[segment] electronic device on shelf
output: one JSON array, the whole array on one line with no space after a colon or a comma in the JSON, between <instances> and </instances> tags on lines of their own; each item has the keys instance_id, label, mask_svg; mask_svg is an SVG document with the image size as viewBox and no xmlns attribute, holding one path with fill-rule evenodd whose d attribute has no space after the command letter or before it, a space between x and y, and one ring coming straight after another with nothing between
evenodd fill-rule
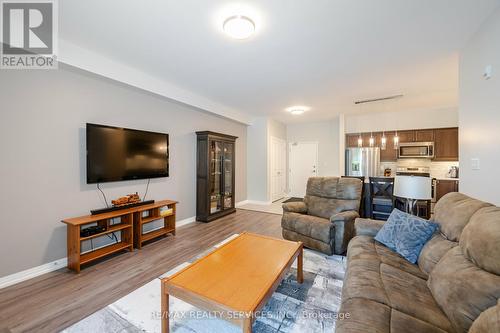
<instances>
[{"instance_id":1,"label":"electronic device on shelf","mask_svg":"<svg viewBox=\"0 0 500 333\"><path fill-rule=\"evenodd\" d=\"M87 183L90 184L140 179L148 179L169 176L169 138L168 134L87 123L86 128Z\"/></svg>"},{"instance_id":2,"label":"electronic device on shelf","mask_svg":"<svg viewBox=\"0 0 500 333\"><path fill-rule=\"evenodd\" d=\"M107 227L103 226L95 225L97 226L93 226L85 228L80 230L80 237L87 237L104 232L105 230L106 232L106 228Z\"/></svg>"},{"instance_id":3,"label":"electronic device on shelf","mask_svg":"<svg viewBox=\"0 0 500 333\"><path fill-rule=\"evenodd\" d=\"M91 215L95 215L110 212L121 210L129 208L134 207L151 204L155 203L155 200L145 200L147 201L142 201L133 203L116 206L105 208L91 210Z\"/></svg>"}]
</instances>

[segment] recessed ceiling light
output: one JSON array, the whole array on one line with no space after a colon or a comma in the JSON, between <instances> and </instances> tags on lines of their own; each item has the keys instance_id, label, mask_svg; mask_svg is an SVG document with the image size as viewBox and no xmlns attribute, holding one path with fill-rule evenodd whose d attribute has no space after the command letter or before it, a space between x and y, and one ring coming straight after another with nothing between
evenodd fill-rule
<instances>
[{"instance_id":1,"label":"recessed ceiling light","mask_svg":"<svg viewBox=\"0 0 500 333\"><path fill-rule=\"evenodd\" d=\"M249 17L240 15L235 15L226 19L223 24L223 29L226 34L233 38L238 39L245 39L250 37L255 31L255 24Z\"/></svg>"},{"instance_id":2,"label":"recessed ceiling light","mask_svg":"<svg viewBox=\"0 0 500 333\"><path fill-rule=\"evenodd\" d=\"M285 110L289 112L293 115L300 115L309 110L310 110L310 108L306 106L293 106L288 108Z\"/></svg>"}]
</instances>

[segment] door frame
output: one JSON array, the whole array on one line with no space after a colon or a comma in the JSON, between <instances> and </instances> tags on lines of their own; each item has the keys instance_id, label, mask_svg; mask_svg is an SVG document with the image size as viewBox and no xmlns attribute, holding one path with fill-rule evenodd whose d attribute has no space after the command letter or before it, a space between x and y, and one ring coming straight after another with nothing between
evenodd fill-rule
<instances>
[{"instance_id":1,"label":"door frame","mask_svg":"<svg viewBox=\"0 0 500 333\"><path fill-rule=\"evenodd\" d=\"M315 163L316 167L316 176L318 176L319 172L319 141L294 141L288 143L288 156L287 160L288 170L288 184L287 193L290 194L292 193L291 183L291 175L292 171L291 164L291 150L293 145L296 144L315 144L316 146L316 159Z\"/></svg>"},{"instance_id":2,"label":"door frame","mask_svg":"<svg viewBox=\"0 0 500 333\"><path fill-rule=\"evenodd\" d=\"M287 171L288 167L287 150L287 145L286 140L275 136L270 136L269 163L270 161L269 168L269 197L271 202L279 200L285 197L287 193ZM283 193L279 193L279 198L273 198L274 179L273 175L274 165L274 157L273 153L275 153L273 146L274 141L276 141L283 145L284 161L285 164L283 168L283 178L284 176L283 183L284 181L283 188Z\"/></svg>"}]
</instances>

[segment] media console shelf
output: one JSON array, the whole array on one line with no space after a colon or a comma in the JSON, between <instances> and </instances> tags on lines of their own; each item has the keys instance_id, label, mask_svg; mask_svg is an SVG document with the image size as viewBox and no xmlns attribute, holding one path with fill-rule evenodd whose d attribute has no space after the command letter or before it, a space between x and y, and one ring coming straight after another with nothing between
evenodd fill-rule
<instances>
[{"instance_id":1,"label":"media console shelf","mask_svg":"<svg viewBox=\"0 0 500 333\"><path fill-rule=\"evenodd\" d=\"M81 265L88 263L113 253L125 250L133 251L134 246L140 249L143 243L158 237L166 235L169 233L175 234L176 201L168 200L162 200L154 203L96 215L90 215L65 219L61 221L67 225L67 252L68 262L67 267L79 274ZM119 232L121 237L115 236L116 242L109 245L88 251L82 253L82 242L92 240L101 236L114 234ZM143 233L143 226L148 223L152 222L160 219L164 220L163 226L150 232ZM81 230L95 225L101 227L104 231L88 236L81 236Z\"/></svg>"},{"instance_id":2,"label":"media console shelf","mask_svg":"<svg viewBox=\"0 0 500 333\"><path fill-rule=\"evenodd\" d=\"M141 249L143 243L150 240L170 233L175 236L176 202L172 201L161 201L153 204L144 206L134 214L134 245L139 249ZM163 223L161 227L153 230L144 232L143 229L145 225L158 220L163 220Z\"/></svg>"}]
</instances>

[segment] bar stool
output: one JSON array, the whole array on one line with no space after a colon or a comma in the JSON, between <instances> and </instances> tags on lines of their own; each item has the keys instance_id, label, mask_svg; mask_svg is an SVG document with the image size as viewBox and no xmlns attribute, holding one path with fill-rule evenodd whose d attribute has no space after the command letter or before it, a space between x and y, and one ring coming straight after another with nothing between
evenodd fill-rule
<instances>
[{"instance_id":1,"label":"bar stool","mask_svg":"<svg viewBox=\"0 0 500 333\"><path fill-rule=\"evenodd\" d=\"M394 185L394 177L369 177L370 187L370 198L371 218L379 220L387 220L392 211L394 207L394 199L393 195Z\"/></svg>"}]
</instances>

